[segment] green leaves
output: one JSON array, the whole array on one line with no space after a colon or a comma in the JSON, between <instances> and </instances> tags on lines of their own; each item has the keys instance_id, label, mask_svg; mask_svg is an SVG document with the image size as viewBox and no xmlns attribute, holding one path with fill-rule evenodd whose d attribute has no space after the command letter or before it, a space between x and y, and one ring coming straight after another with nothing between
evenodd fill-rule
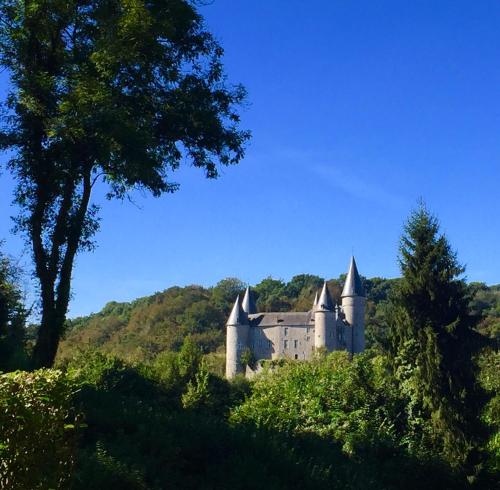
<instances>
[{"instance_id":1,"label":"green leaves","mask_svg":"<svg viewBox=\"0 0 500 490\"><path fill-rule=\"evenodd\" d=\"M397 418L398 399L392 385L383 378L387 373L380 358L371 359L365 355L356 356L351 363L346 352L334 352L325 357L302 363L290 362L285 365L257 378L253 387L252 396L233 412L232 421L236 423L251 422L260 428L275 429L289 433L299 434L312 433L338 441L346 453L352 454L373 446L383 445L388 443L397 444L397 435L394 429L394 422Z\"/></svg>"},{"instance_id":2,"label":"green leaves","mask_svg":"<svg viewBox=\"0 0 500 490\"><path fill-rule=\"evenodd\" d=\"M33 373L15 372L0 376L0 433L1 441L0 488L19 488L42 489L63 487L69 480L74 459L75 445L75 432L79 426L79 418L72 406L73 399L76 389L61 371L41 370Z\"/></svg>"}]
</instances>

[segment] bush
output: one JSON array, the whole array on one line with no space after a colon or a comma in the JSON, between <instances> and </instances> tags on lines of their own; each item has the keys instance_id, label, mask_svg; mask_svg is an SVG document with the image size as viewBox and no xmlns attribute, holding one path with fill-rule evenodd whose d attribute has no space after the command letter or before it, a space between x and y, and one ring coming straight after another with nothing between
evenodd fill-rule
<instances>
[{"instance_id":1,"label":"bush","mask_svg":"<svg viewBox=\"0 0 500 490\"><path fill-rule=\"evenodd\" d=\"M257 377L251 397L233 412L232 418L233 422L252 422L258 427L298 434L311 433L332 438L340 443L346 453L352 454L359 448L395 442L398 438L394 422L397 418L398 408L398 399L389 383L383 382L381 358L369 359L367 355L356 356L352 363L346 352L335 352L326 356L317 356L313 361L305 363L289 362L262 376Z\"/></svg>"},{"instance_id":2,"label":"bush","mask_svg":"<svg viewBox=\"0 0 500 490\"><path fill-rule=\"evenodd\" d=\"M479 381L481 385L486 391L490 395L489 400L484 409L482 415L482 420L490 429L490 436L486 446L486 450L488 454L488 466L490 471L494 474L500 474L500 378L499 374L500 368L500 352L496 351L487 350L480 356L479 363L481 369L479 377Z\"/></svg>"},{"instance_id":3,"label":"bush","mask_svg":"<svg viewBox=\"0 0 500 490\"><path fill-rule=\"evenodd\" d=\"M72 399L74 392L70 380L59 370L40 370L33 372L14 372L0 376L0 488L23 489L63 488L70 477L76 447L76 430L79 420L72 407Z\"/></svg>"}]
</instances>

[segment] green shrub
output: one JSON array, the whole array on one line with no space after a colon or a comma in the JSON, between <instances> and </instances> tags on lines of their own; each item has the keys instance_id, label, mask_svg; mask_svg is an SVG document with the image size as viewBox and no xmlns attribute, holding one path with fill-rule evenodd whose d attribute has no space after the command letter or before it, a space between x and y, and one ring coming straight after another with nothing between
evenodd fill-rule
<instances>
[{"instance_id":1,"label":"green shrub","mask_svg":"<svg viewBox=\"0 0 500 490\"><path fill-rule=\"evenodd\" d=\"M70 476L76 447L76 428L78 424L78 418L72 408L72 400L74 389L65 374L57 370L41 370L33 372L14 372L0 376L0 488L32 490L64 487Z\"/></svg>"},{"instance_id":2,"label":"green shrub","mask_svg":"<svg viewBox=\"0 0 500 490\"><path fill-rule=\"evenodd\" d=\"M351 454L358 448L394 443L398 437L395 425L398 411L398 399L390 383L386 383L382 374L383 368L379 358L371 359L366 355L359 355L351 362L346 352L335 352L324 357L318 356L313 361L305 363L289 362L280 367L276 367L256 379L252 396L232 413L233 422L252 422L258 427L298 434L311 433L332 438L340 443L346 453Z\"/></svg>"},{"instance_id":3,"label":"green shrub","mask_svg":"<svg viewBox=\"0 0 500 490\"><path fill-rule=\"evenodd\" d=\"M486 446L488 457L488 466L493 473L500 474L500 374L500 352L496 351L487 351L482 354L479 361L480 369L479 381L481 385L489 394L490 398L482 414L482 420L490 429L490 436Z\"/></svg>"}]
</instances>

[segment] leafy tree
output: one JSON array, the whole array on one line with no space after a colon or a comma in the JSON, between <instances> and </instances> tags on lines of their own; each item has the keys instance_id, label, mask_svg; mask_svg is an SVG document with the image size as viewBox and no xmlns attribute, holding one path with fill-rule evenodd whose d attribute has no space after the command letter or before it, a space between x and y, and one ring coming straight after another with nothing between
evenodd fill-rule
<instances>
[{"instance_id":1,"label":"leafy tree","mask_svg":"<svg viewBox=\"0 0 500 490\"><path fill-rule=\"evenodd\" d=\"M226 319L224 315L207 301L198 301L189 306L184 312L179 319L187 334L193 334L203 332L212 329L221 329L224 325Z\"/></svg>"},{"instance_id":2,"label":"leafy tree","mask_svg":"<svg viewBox=\"0 0 500 490\"><path fill-rule=\"evenodd\" d=\"M245 348L242 352L240 357L241 365L244 367L249 366L250 368L254 368L256 360L254 355L251 349L247 348Z\"/></svg>"},{"instance_id":3,"label":"leafy tree","mask_svg":"<svg viewBox=\"0 0 500 490\"><path fill-rule=\"evenodd\" d=\"M327 436L341 443L345 452L352 454L364 448L396 443L398 439L394 423L386 424L384 420L396 420L399 407L397 393L385 371L383 359L372 360L367 356L356 356L352 363L347 353L340 351L318 357L307 363L288 362L269 376L261 376L256 380L251 397L233 411L233 420L240 422L251 421L258 427L274 428L284 432L301 433L315 433L323 437Z\"/></svg>"},{"instance_id":4,"label":"leafy tree","mask_svg":"<svg viewBox=\"0 0 500 490\"><path fill-rule=\"evenodd\" d=\"M272 277L267 277L254 287L254 290L257 296L257 304L260 311L285 311L290 310L291 306L289 299L287 298L285 289L286 285L282 280L273 279Z\"/></svg>"},{"instance_id":5,"label":"leafy tree","mask_svg":"<svg viewBox=\"0 0 500 490\"><path fill-rule=\"evenodd\" d=\"M221 61L222 49L206 29L193 0L103 0L64 1L56 0L5 0L0 3L0 66L9 71L11 83L3 129L0 133L0 146L14 154L8 165L18 184L14 199L20 209L16 227L30 243L40 288L41 322L34 354L34 366L51 366L54 360L64 323L71 291L71 277L75 256L79 251L93 248L92 238L99 226L98 207L91 202L92 191L99 181L108 185L108 197L123 198L132 189L144 189L156 196L178 190L170 175L185 157L204 171L208 178L218 177L218 165L237 164L242 157L244 144L250 134L238 129L239 117L235 109L245 98L242 86L227 87Z\"/></svg>"},{"instance_id":6,"label":"leafy tree","mask_svg":"<svg viewBox=\"0 0 500 490\"><path fill-rule=\"evenodd\" d=\"M22 292L19 286L19 272L14 266L9 258L4 256L0 252L0 371L5 371L23 367L25 363L25 324L27 312L24 306Z\"/></svg>"},{"instance_id":7,"label":"leafy tree","mask_svg":"<svg viewBox=\"0 0 500 490\"><path fill-rule=\"evenodd\" d=\"M479 364L481 369L479 375L479 381L482 387L490 394L490 398L485 406L481 415L483 420L490 428L489 438L486 444L487 458L487 465L492 475L500 475L500 378L499 374L500 368L500 352L486 349L479 358Z\"/></svg>"},{"instance_id":8,"label":"leafy tree","mask_svg":"<svg viewBox=\"0 0 500 490\"><path fill-rule=\"evenodd\" d=\"M186 337L184 341L177 357L177 363L179 375L186 380L192 380L198 371L202 360L202 353L198 346L194 343L190 337Z\"/></svg>"},{"instance_id":9,"label":"leafy tree","mask_svg":"<svg viewBox=\"0 0 500 490\"><path fill-rule=\"evenodd\" d=\"M71 403L75 388L62 372L54 370L39 370L33 373L21 371L0 375L0 488L27 489L67 488L68 482L71 476L76 449L76 430L79 420Z\"/></svg>"},{"instance_id":10,"label":"leafy tree","mask_svg":"<svg viewBox=\"0 0 500 490\"><path fill-rule=\"evenodd\" d=\"M302 291L306 288L314 291L321 287L323 283L323 278L315 275L307 274L301 274L293 277L286 285L285 290L285 294L289 297L294 298L298 298Z\"/></svg>"},{"instance_id":11,"label":"leafy tree","mask_svg":"<svg viewBox=\"0 0 500 490\"><path fill-rule=\"evenodd\" d=\"M240 280L236 278L225 278L217 283L212 289L211 293L211 301L214 306L219 309L222 310L225 316L229 315L230 310L238 294L241 294L245 288L245 284Z\"/></svg>"},{"instance_id":12,"label":"leafy tree","mask_svg":"<svg viewBox=\"0 0 500 490\"><path fill-rule=\"evenodd\" d=\"M469 312L467 288L462 276L464 269L459 263L445 236L440 233L438 221L421 205L408 219L401 239L399 260L402 274L402 278L395 288L387 316L389 328L389 349L395 373L402 391L408 398L407 412L411 431L410 443L416 450L423 449L437 453L455 466L465 465L473 444L473 433L474 417L478 409L474 385L472 355L476 339L474 328L476 320Z\"/></svg>"}]
</instances>

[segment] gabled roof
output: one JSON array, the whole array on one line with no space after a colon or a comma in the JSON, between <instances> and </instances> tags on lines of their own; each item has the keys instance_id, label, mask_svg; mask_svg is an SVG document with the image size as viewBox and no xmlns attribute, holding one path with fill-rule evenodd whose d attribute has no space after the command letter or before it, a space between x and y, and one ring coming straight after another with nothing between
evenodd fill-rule
<instances>
[{"instance_id":1,"label":"gabled roof","mask_svg":"<svg viewBox=\"0 0 500 490\"><path fill-rule=\"evenodd\" d=\"M326 281L325 281L320 295L316 306L316 311L329 311L333 310L334 305L328 289Z\"/></svg>"},{"instance_id":2,"label":"gabled roof","mask_svg":"<svg viewBox=\"0 0 500 490\"><path fill-rule=\"evenodd\" d=\"M349 269L344 287L342 293L341 297L358 296L365 297L365 291L360 277L357 268L355 260L353 255L350 264Z\"/></svg>"},{"instance_id":3,"label":"gabled roof","mask_svg":"<svg viewBox=\"0 0 500 490\"><path fill-rule=\"evenodd\" d=\"M241 306L239 295L238 295L235 302L230 315L227 322L227 325L242 325L246 324L245 314Z\"/></svg>"},{"instance_id":4,"label":"gabled roof","mask_svg":"<svg viewBox=\"0 0 500 490\"><path fill-rule=\"evenodd\" d=\"M244 296L242 303L242 307L244 312L248 314L252 314L256 313L256 306L251 292L249 287L247 287Z\"/></svg>"}]
</instances>

